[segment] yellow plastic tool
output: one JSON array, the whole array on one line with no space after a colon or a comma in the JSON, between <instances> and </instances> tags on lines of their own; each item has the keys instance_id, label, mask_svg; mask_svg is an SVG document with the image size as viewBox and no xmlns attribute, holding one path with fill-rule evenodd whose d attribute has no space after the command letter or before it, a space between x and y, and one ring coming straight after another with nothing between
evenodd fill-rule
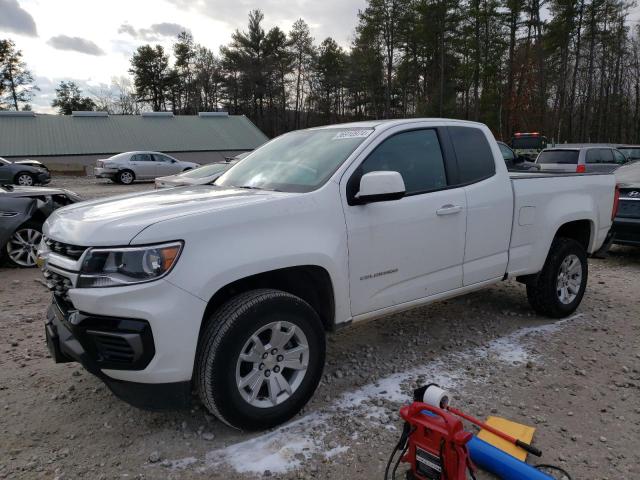
<instances>
[{"instance_id":1,"label":"yellow plastic tool","mask_svg":"<svg viewBox=\"0 0 640 480\"><path fill-rule=\"evenodd\" d=\"M499 417L489 416L485 423L494 428L526 443L531 444L535 432L535 428L521 424ZM522 461L526 461L527 452L519 447L485 430L481 430L477 436L488 443Z\"/></svg>"}]
</instances>

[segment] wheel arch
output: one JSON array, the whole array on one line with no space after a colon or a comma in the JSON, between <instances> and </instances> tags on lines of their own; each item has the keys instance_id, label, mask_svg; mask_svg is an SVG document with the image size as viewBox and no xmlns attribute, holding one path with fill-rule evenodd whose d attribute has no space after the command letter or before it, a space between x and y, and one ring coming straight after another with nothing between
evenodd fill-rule
<instances>
[{"instance_id":1,"label":"wheel arch","mask_svg":"<svg viewBox=\"0 0 640 480\"><path fill-rule=\"evenodd\" d=\"M325 268L315 265L302 265L272 270L251 275L234 281L220 288L208 301L200 327L199 338L205 328L207 323L213 312L234 296L253 289L267 288L285 291L306 301L318 314L326 330L332 330L335 325L335 307L334 290L330 275Z\"/></svg>"},{"instance_id":2,"label":"wheel arch","mask_svg":"<svg viewBox=\"0 0 640 480\"><path fill-rule=\"evenodd\" d=\"M567 222L563 224L557 229L553 239L554 240L558 238L569 238L574 240L581 244L587 253L591 246L594 235L595 226L592 220L588 219L581 219Z\"/></svg>"}]
</instances>

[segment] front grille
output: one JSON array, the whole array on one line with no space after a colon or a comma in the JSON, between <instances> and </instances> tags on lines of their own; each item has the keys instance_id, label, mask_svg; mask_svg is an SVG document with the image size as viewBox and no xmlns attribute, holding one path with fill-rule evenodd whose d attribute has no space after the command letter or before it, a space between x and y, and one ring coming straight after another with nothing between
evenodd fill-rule
<instances>
[{"instance_id":1,"label":"front grille","mask_svg":"<svg viewBox=\"0 0 640 480\"><path fill-rule=\"evenodd\" d=\"M54 295L68 302L70 301L68 294L68 290L73 286L70 279L52 271L44 268L43 273L47 287L52 291Z\"/></svg>"},{"instance_id":2,"label":"front grille","mask_svg":"<svg viewBox=\"0 0 640 480\"><path fill-rule=\"evenodd\" d=\"M621 198L619 204L617 216L621 217L630 218L640 218L640 200L626 200L623 198Z\"/></svg>"},{"instance_id":3,"label":"front grille","mask_svg":"<svg viewBox=\"0 0 640 480\"><path fill-rule=\"evenodd\" d=\"M80 258L87 248L85 247L77 246L56 241L52 239L45 236L43 237L44 241L48 247L51 251L64 256L77 260Z\"/></svg>"}]
</instances>

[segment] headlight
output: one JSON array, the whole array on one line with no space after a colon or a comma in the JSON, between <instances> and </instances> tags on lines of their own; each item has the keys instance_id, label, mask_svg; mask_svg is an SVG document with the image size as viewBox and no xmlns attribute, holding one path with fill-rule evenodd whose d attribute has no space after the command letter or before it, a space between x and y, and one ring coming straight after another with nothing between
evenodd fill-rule
<instances>
[{"instance_id":1,"label":"headlight","mask_svg":"<svg viewBox=\"0 0 640 480\"><path fill-rule=\"evenodd\" d=\"M117 168L117 165L114 163L109 162L105 162L104 164L103 162L103 167L106 168Z\"/></svg>"},{"instance_id":2,"label":"headlight","mask_svg":"<svg viewBox=\"0 0 640 480\"><path fill-rule=\"evenodd\" d=\"M77 288L113 287L147 282L159 279L168 274L177 261L183 245L181 241L163 244L140 247L108 248L100 248L90 249L84 258L77 284Z\"/></svg>"}]
</instances>

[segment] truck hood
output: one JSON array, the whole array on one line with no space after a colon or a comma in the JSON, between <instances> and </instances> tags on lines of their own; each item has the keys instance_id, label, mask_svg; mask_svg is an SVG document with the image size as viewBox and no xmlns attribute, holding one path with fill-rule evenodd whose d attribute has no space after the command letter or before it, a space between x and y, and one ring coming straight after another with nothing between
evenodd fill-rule
<instances>
[{"instance_id":1,"label":"truck hood","mask_svg":"<svg viewBox=\"0 0 640 480\"><path fill-rule=\"evenodd\" d=\"M56 210L45 223L43 230L44 234L58 241L78 246L103 246L126 245L144 229L156 223L178 217L199 214L264 202L294 194L269 191L219 187L205 185L166 189L82 202ZM176 239L180 238L180 232L176 232Z\"/></svg>"}]
</instances>

